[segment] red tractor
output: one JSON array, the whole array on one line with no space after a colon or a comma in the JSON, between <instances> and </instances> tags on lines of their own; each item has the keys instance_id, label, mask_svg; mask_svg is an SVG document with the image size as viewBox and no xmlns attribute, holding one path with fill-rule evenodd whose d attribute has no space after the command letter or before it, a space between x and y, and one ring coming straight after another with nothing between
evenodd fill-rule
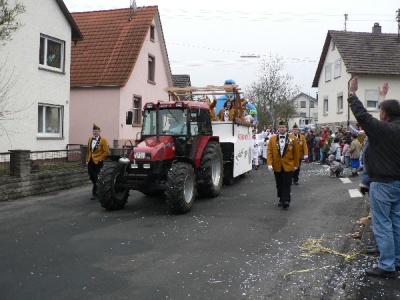
<instances>
[{"instance_id":1,"label":"red tractor","mask_svg":"<svg viewBox=\"0 0 400 300\"><path fill-rule=\"evenodd\" d=\"M223 157L218 136L213 135L212 124L210 118L209 106L203 102L193 101L171 101L169 102L152 102L145 104L143 111L143 123L139 140L130 152L129 157L111 156L111 161L106 163L100 173L98 183L98 191L99 201L103 207L109 210L117 210L123 208L129 196L129 190L137 190L148 196L156 196L165 193L166 201L173 213L180 214L188 212L192 206L197 192L201 197L215 197L220 193L223 180Z\"/></svg>"}]
</instances>

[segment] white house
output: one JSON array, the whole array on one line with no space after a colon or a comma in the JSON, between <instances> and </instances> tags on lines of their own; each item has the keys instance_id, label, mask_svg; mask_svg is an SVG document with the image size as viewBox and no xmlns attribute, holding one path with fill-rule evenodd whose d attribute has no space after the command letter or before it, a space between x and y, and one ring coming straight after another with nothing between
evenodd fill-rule
<instances>
[{"instance_id":1,"label":"white house","mask_svg":"<svg viewBox=\"0 0 400 300\"><path fill-rule=\"evenodd\" d=\"M314 124L315 125L318 120L318 104L317 99L310 96L304 93L301 93L294 98L294 104L297 110L298 114L297 118L291 118L289 121L289 129L296 123L300 128L306 126L310 124Z\"/></svg>"},{"instance_id":2,"label":"white house","mask_svg":"<svg viewBox=\"0 0 400 300\"><path fill-rule=\"evenodd\" d=\"M379 24L375 23L370 33L362 32L328 31L312 87L318 87L318 125L327 124L332 130L341 125L345 126L348 120L354 123L355 119L348 107L347 101L348 95L348 85L351 78L355 76L359 76L359 86L357 94L365 106L378 119L379 91L378 87L386 81L389 85L388 98L400 99L400 42L398 34L383 33Z\"/></svg>"},{"instance_id":3,"label":"white house","mask_svg":"<svg viewBox=\"0 0 400 300\"><path fill-rule=\"evenodd\" d=\"M56 150L65 149L69 141L69 126L70 72L71 40L75 42L82 40L83 37L62 0L17 0L25 6L26 12L18 16L18 23L22 25L11 37L12 41L6 41L4 45L0 45L0 153L18 149L31 150ZM8 0L10 7L14 7L16 1Z\"/></svg>"}]
</instances>

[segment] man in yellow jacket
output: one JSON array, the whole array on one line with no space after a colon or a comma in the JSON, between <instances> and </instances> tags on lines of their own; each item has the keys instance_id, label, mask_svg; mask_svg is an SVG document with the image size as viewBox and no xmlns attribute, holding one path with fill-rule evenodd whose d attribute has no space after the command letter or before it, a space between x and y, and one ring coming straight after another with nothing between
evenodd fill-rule
<instances>
[{"instance_id":1,"label":"man in yellow jacket","mask_svg":"<svg viewBox=\"0 0 400 300\"><path fill-rule=\"evenodd\" d=\"M89 137L88 144L86 155L86 164L88 167L88 172L90 179L93 183L92 194L91 200L97 200L96 182L97 183L99 173L103 165L103 162L109 154L109 150L108 143L106 139L100 136L100 131L101 133L100 127L93 123L93 137Z\"/></svg>"},{"instance_id":2,"label":"man in yellow jacket","mask_svg":"<svg viewBox=\"0 0 400 300\"><path fill-rule=\"evenodd\" d=\"M295 123L292 128L292 133L297 139L299 147L299 166L293 173L293 183L294 185L298 185L301 163L302 159L307 160L308 158L308 148L306 140L304 135L299 133L299 129L296 123Z\"/></svg>"},{"instance_id":3,"label":"man in yellow jacket","mask_svg":"<svg viewBox=\"0 0 400 300\"><path fill-rule=\"evenodd\" d=\"M267 148L267 157L268 169L274 172L275 179L277 190L277 195L280 199L278 205L279 207L288 208L291 201L291 188L293 173L299 166L299 153L297 140L295 136L287 132L287 123L282 119L280 119L278 129L278 134L271 136Z\"/></svg>"}]
</instances>

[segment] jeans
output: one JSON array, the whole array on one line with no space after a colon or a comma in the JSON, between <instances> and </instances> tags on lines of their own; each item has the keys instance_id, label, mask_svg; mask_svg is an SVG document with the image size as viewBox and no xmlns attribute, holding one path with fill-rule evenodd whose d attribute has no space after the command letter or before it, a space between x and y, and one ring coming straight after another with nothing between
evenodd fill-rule
<instances>
[{"instance_id":1,"label":"jeans","mask_svg":"<svg viewBox=\"0 0 400 300\"><path fill-rule=\"evenodd\" d=\"M320 148L315 148L316 158L315 157L316 162L319 162L321 158Z\"/></svg>"},{"instance_id":2,"label":"jeans","mask_svg":"<svg viewBox=\"0 0 400 300\"><path fill-rule=\"evenodd\" d=\"M350 156L345 156L345 162L346 168L349 168L351 165L351 160Z\"/></svg>"},{"instance_id":3,"label":"jeans","mask_svg":"<svg viewBox=\"0 0 400 300\"><path fill-rule=\"evenodd\" d=\"M314 156L313 151L313 145L309 146L308 147L308 162L311 163L314 161L314 157L312 156Z\"/></svg>"},{"instance_id":4,"label":"jeans","mask_svg":"<svg viewBox=\"0 0 400 300\"><path fill-rule=\"evenodd\" d=\"M379 268L388 271L394 271L396 266L400 266L400 181L394 181L389 183L377 182L372 182L370 186L370 202L373 230L380 254L378 265Z\"/></svg>"},{"instance_id":5,"label":"jeans","mask_svg":"<svg viewBox=\"0 0 400 300\"><path fill-rule=\"evenodd\" d=\"M327 161L328 156L328 152L324 152L322 151L321 165L322 164L327 164L326 159Z\"/></svg>"}]
</instances>

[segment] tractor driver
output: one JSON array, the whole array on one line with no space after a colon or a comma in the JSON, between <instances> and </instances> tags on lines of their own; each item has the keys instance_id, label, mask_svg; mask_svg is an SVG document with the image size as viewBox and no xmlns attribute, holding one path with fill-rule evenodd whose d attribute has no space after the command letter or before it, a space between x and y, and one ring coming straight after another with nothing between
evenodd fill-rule
<instances>
[{"instance_id":1,"label":"tractor driver","mask_svg":"<svg viewBox=\"0 0 400 300\"><path fill-rule=\"evenodd\" d=\"M182 110L170 110L170 124L169 131L170 133L179 134L186 134L187 128L185 120L186 115L184 114L183 114Z\"/></svg>"}]
</instances>

